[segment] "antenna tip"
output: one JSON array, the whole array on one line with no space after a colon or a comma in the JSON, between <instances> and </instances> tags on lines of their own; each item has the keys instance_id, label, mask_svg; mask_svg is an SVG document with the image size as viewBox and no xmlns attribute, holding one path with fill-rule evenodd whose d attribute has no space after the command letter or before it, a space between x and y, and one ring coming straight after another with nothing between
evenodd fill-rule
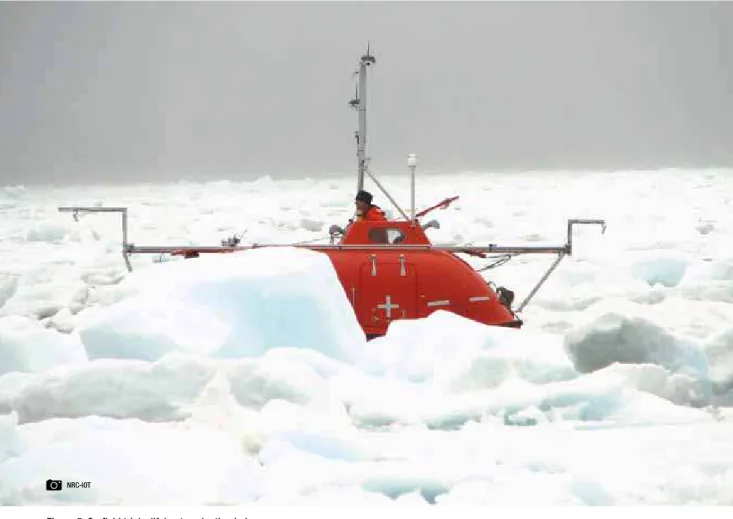
<instances>
[{"instance_id":1,"label":"antenna tip","mask_svg":"<svg viewBox=\"0 0 733 519\"><path fill-rule=\"evenodd\" d=\"M361 57L361 61L367 65L370 65L376 63L376 61L374 57L371 53L371 45L369 41L368 43L367 50L365 54Z\"/></svg>"}]
</instances>

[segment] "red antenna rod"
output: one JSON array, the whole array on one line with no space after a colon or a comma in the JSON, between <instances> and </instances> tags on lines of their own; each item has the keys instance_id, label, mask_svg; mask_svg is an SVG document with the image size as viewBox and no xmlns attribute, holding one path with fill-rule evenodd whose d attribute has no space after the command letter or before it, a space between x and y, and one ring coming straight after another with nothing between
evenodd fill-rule
<instances>
[{"instance_id":1,"label":"red antenna rod","mask_svg":"<svg viewBox=\"0 0 733 519\"><path fill-rule=\"evenodd\" d=\"M443 209L447 208L450 204L459 198L459 196L454 196L456 197L447 198L439 203L424 210L416 214L415 217L421 217L438 208L442 208Z\"/></svg>"}]
</instances>

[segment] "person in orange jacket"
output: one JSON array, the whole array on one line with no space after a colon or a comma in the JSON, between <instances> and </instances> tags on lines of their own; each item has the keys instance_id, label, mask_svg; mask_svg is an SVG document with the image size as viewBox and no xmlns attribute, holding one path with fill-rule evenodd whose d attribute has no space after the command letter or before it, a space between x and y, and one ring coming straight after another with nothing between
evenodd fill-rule
<instances>
[{"instance_id":1,"label":"person in orange jacket","mask_svg":"<svg viewBox=\"0 0 733 519\"><path fill-rule=\"evenodd\" d=\"M386 221L387 219L383 210L379 207L372 204L373 198L372 194L366 191L362 190L357 193L355 198L356 212L355 218L358 222L359 220L370 221Z\"/></svg>"}]
</instances>

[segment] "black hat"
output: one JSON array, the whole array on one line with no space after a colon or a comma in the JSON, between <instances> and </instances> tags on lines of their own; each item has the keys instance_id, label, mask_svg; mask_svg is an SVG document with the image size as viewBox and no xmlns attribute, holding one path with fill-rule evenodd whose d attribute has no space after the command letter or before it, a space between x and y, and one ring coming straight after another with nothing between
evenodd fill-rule
<instances>
[{"instance_id":1,"label":"black hat","mask_svg":"<svg viewBox=\"0 0 733 519\"><path fill-rule=\"evenodd\" d=\"M357 194L355 198L355 201L361 201L369 205L371 205L373 198L372 194L366 191L362 190L357 193Z\"/></svg>"}]
</instances>

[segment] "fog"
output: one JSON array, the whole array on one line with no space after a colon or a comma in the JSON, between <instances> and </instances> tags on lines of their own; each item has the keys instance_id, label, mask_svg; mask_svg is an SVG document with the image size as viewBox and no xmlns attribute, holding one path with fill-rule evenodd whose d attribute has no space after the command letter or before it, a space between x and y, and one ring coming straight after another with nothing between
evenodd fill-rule
<instances>
[{"instance_id":1,"label":"fog","mask_svg":"<svg viewBox=\"0 0 733 519\"><path fill-rule=\"evenodd\" d=\"M610 169L733 166L733 3L470 2L262 2L0 3L0 184L165 181L179 179L242 179L267 174L273 177L353 174L356 166L355 145L356 113L347 104L354 94L356 65L369 40L377 62L370 77L368 153L377 172L403 167L405 154L418 153L424 171L535 169Z\"/></svg>"}]
</instances>

